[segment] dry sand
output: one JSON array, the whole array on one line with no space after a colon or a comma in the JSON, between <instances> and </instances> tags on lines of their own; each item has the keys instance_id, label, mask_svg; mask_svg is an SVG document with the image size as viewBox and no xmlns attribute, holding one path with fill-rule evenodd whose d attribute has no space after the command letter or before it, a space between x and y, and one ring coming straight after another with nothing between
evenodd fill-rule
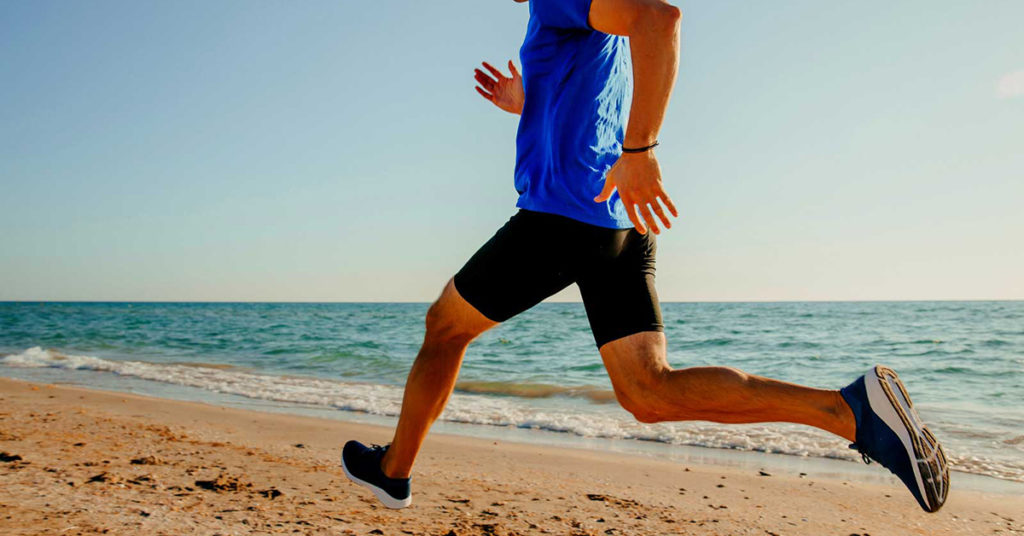
<instances>
[{"instance_id":1,"label":"dry sand","mask_svg":"<svg viewBox=\"0 0 1024 536\"><path fill-rule=\"evenodd\" d=\"M755 471L715 466L671 463L647 457L433 435L426 444L413 481L414 504L396 512L380 506L369 492L348 482L337 463L341 443L350 438L382 443L390 439L388 429L308 417L264 413L117 393L0 379L0 535L55 534L364 534L499 535L524 534L620 535L647 534L739 535L901 535L1024 534L1024 496L954 489L945 508L935 515L922 512L905 489L892 485L780 474L764 476Z\"/></svg>"}]
</instances>

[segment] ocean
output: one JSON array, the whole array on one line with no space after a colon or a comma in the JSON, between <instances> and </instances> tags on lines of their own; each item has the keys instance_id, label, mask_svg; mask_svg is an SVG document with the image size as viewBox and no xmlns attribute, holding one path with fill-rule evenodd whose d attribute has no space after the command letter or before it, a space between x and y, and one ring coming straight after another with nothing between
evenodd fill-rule
<instances>
[{"instance_id":1,"label":"ocean","mask_svg":"<svg viewBox=\"0 0 1024 536\"><path fill-rule=\"evenodd\" d=\"M298 412L315 409L346 417L375 416L392 419L399 413L403 383L423 337L424 303L0 303L0 376L214 402L224 402ZM836 388L845 385L877 363L888 365L901 374L919 412L944 444L955 471L1024 483L1024 302L663 303L670 362L673 366L726 365L757 374L820 387ZM467 430L515 430L519 440L529 440L531 430L584 438L591 442L642 442L846 460L860 460L845 441L810 428L789 424L725 425L703 422L639 424L615 403L581 303L544 303L480 337L468 350L456 391L441 419Z\"/></svg>"}]
</instances>

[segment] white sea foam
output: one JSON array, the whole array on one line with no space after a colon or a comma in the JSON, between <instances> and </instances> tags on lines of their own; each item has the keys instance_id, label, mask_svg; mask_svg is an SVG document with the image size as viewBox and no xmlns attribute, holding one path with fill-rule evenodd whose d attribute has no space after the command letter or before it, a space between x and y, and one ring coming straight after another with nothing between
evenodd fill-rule
<instances>
[{"instance_id":1,"label":"white sea foam","mask_svg":"<svg viewBox=\"0 0 1024 536\"><path fill-rule=\"evenodd\" d=\"M578 400L542 400L455 393L441 419L462 423L548 430L588 437L647 440L670 444L757 451L795 455L854 460L857 455L844 442L822 432L803 427L776 424L766 425L731 426L703 423L639 424L617 406L584 403ZM258 399L333 408L385 416L398 416L401 407L402 389L396 386L344 382L318 378L268 375L238 370L177 364L111 360L90 356L75 355L34 347L23 352L2 357L0 363L16 367L44 367L109 373ZM950 451L952 464L957 470L1024 482L1024 463L958 455Z\"/></svg>"}]
</instances>

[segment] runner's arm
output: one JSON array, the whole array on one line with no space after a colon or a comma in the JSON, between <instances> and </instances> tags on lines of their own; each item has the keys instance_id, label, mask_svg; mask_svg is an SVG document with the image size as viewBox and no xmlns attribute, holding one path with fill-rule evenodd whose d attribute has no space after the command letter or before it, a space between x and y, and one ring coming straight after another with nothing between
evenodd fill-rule
<instances>
[{"instance_id":1,"label":"runner's arm","mask_svg":"<svg viewBox=\"0 0 1024 536\"><path fill-rule=\"evenodd\" d=\"M625 147L645 147L655 142L661 127L678 71L679 55L679 33L681 13L678 8L661 0L593 0L590 8L589 21L594 29L605 33L629 37L634 77L634 89L631 112L624 142Z\"/></svg>"},{"instance_id":2,"label":"runner's arm","mask_svg":"<svg viewBox=\"0 0 1024 536\"><path fill-rule=\"evenodd\" d=\"M655 142L661 127L678 71L680 24L681 15L679 9L661 0L593 0L590 7L589 23L596 31L629 37L633 67L634 88L632 104L623 146L633 148L647 147ZM632 223L640 233L646 233L649 226L657 235L660 229L652 211L667 229L672 226L665 209L677 218L678 212L662 186L660 166L653 150L638 153L624 153L606 175L604 188L594 201L603 202L608 200L616 188Z\"/></svg>"}]
</instances>

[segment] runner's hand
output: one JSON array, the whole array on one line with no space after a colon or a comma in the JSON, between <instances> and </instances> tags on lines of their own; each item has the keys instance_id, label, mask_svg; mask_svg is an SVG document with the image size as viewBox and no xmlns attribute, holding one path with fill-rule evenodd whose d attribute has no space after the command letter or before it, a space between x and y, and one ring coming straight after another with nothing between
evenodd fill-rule
<instances>
[{"instance_id":1,"label":"runner's hand","mask_svg":"<svg viewBox=\"0 0 1024 536\"><path fill-rule=\"evenodd\" d=\"M478 68L474 70L474 78L479 85L475 88L479 94L503 110L515 114L521 114L525 99L522 78L511 60L507 63L511 73L511 77L506 77L498 70L486 62L481 63L493 76L489 76Z\"/></svg>"},{"instance_id":2,"label":"runner's hand","mask_svg":"<svg viewBox=\"0 0 1024 536\"><path fill-rule=\"evenodd\" d=\"M638 232L645 235L648 224L655 234L659 234L661 230L656 219L652 215L652 210L663 223L666 229L671 228L671 222L662 206L663 203L673 217L679 217L676 208L662 186L660 167L653 151L648 151L641 153L624 153L607 173L604 188L594 201L603 202L608 200L612 194L613 190L617 189L628 215Z\"/></svg>"}]
</instances>

